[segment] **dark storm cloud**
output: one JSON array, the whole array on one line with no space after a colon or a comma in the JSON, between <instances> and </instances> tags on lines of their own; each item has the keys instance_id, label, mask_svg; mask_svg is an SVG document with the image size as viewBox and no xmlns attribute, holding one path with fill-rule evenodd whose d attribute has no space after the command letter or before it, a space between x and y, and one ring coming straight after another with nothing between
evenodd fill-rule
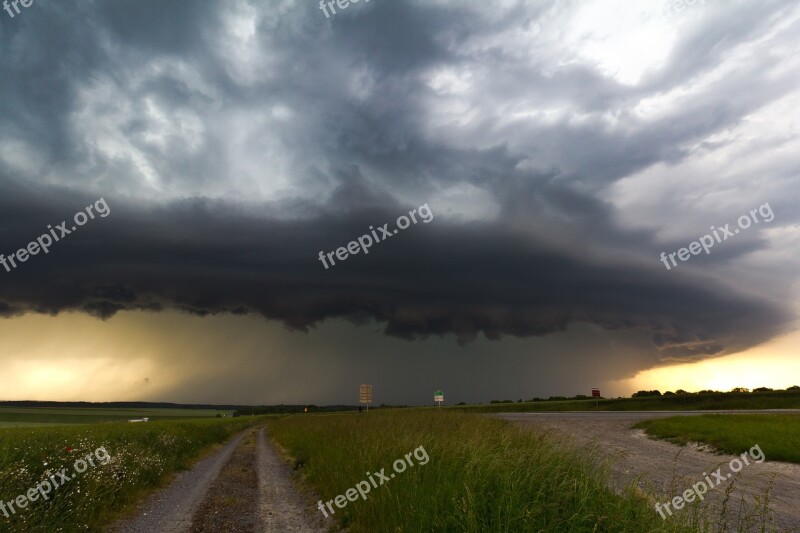
<instances>
[{"instance_id":1,"label":"dark storm cloud","mask_svg":"<svg viewBox=\"0 0 800 533\"><path fill-rule=\"evenodd\" d=\"M751 298L733 295L714 285L701 286L670 273L630 265L601 263L543 245L525 234L496 224L473 224L457 227L435 219L429 223L420 223L373 247L369 255L358 255L325 270L316 256L319 250L329 251L356 239L371 225L379 226L404 212L401 206L365 211L354 208L343 214L287 222L242 211L221 202L194 200L145 209L108 195L111 214L88 223L52 246L49 254L35 256L3 276L0 301L6 314L31 311L51 313L75 309L106 318L121 310L175 308L200 315L251 312L303 329L329 318L342 317L357 321L370 317L384 324L386 334L407 338L454 334L462 341L472 340L481 332L493 340L506 334L524 337L561 331L574 321L593 323L608 329L640 329L651 331L654 345L664 356L684 357L738 349L767 339L778 331L782 316L778 309ZM55 225L93 200L69 195L50 209L35 209L36 198L5 187L0 204L6 223L0 238L0 248L7 254L24 246L49 224Z\"/></svg>"},{"instance_id":2,"label":"dark storm cloud","mask_svg":"<svg viewBox=\"0 0 800 533\"><path fill-rule=\"evenodd\" d=\"M466 342L482 332L488 337L546 335L578 322L650 332L655 351L665 357L689 357L740 350L771 338L791 319L777 303L733 292L728 285L662 269L652 232L622 228L614 222L614 208L594 194L605 186L656 163L682 161L690 144L728 126L794 89L790 73L759 80L755 64L722 77L734 99L712 90L650 122L631 110L643 98L661 96L715 67L721 56L757 35L788 10L791 3L771 2L725 13L711 11L711 22L684 34L664 67L635 86L619 84L590 63L571 62L554 71L547 53L491 42L492 36L531 28L546 9L521 3L496 16L456 4L390 1L358 5L326 20L313 3L90 2L69 6L41 0L21 18L1 22L2 66L0 143L9 143L0 164L0 251L9 254L102 195L113 209L110 217L94 221L10 273L0 271L0 314L80 310L104 318L122 310L174 308L197 314L254 313L303 329L332 317L383 322L387 334L405 338L452 334ZM316 258L426 201L437 216L326 272ZM467 184L487 194L501 215L465 221L443 215L432 198ZM472 75L471 90L443 97L431 85L438 69L455 69ZM586 118L566 116L547 121L511 118L512 112L532 106L566 107ZM763 248L755 236L727 248L716 260ZM462 113L446 109L456 100L474 115L458 126ZM759 69L778 65L780 56L760 61ZM620 126L608 127L609 114Z\"/></svg>"}]
</instances>

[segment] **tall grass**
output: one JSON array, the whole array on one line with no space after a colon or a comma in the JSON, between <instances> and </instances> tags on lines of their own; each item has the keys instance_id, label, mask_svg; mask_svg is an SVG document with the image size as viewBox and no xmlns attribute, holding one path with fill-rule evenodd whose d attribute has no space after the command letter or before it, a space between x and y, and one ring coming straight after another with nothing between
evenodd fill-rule
<instances>
[{"instance_id":1,"label":"tall grass","mask_svg":"<svg viewBox=\"0 0 800 533\"><path fill-rule=\"evenodd\" d=\"M304 475L327 502L381 468L389 475L394 461L422 445L431 459L425 466L417 464L369 493L366 501L359 499L336 511L335 518L352 533L421 531L454 532L512 532L689 531L675 520L664 522L645 499L631 490L619 496L608 489L607 474L601 469L593 455L573 448L553 435L512 425L504 421L452 411L389 411L336 415L295 415L270 423L270 434L293 456Z\"/></svg>"},{"instance_id":2,"label":"tall grass","mask_svg":"<svg viewBox=\"0 0 800 533\"><path fill-rule=\"evenodd\" d=\"M748 450L756 444L762 449L767 460L786 461L800 464L800 415L758 414L733 414L729 415L704 415L688 417L673 417L650 420L637 423L634 427L643 429L650 435L681 444L691 441L709 444L721 451L736 455Z\"/></svg>"},{"instance_id":3,"label":"tall grass","mask_svg":"<svg viewBox=\"0 0 800 533\"><path fill-rule=\"evenodd\" d=\"M0 429L0 499L9 502L54 474L64 468L73 479L52 491L47 502L40 497L7 518L0 512L0 531L102 531L102 527L114 518L124 506L133 502L144 492L159 485L172 473L185 468L205 449L256 423L262 422L263 418L247 418L152 422L136 424L119 423L23 429ZM112 458L106 465L89 466L84 473L76 474L73 470L74 461L94 451L103 446Z\"/></svg>"}]
</instances>

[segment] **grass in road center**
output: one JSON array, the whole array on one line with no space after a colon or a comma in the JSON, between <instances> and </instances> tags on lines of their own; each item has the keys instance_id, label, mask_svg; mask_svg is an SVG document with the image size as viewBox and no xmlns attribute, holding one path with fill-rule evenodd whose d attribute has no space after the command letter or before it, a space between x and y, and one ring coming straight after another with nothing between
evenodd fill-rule
<instances>
[{"instance_id":1,"label":"grass in road center","mask_svg":"<svg viewBox=\"0 0 800 533\"><path fill-rule=\"evenodd\" d=\"M382 531L492 532L535 531L690 531L675 520L665 524L647 502L631 490L620 497L609 490L606 476L591 454L573 448L551 434L519 427L501 420L453 411L387 411L358 414L324 415L295 415L270 422L270 434L293 455L303 475L311 482L323 500L333 498L366 477L365 473L385 468L388 476L394 461L419 446L424 446L430 459L426 465L412 467L371 491L366 501L359 499L336 511L335 518L352 533Z\"/></svg>"},{"instance_id":2,"label":"grass in road center","mask_svg":"<svg viewBox=\"0 0 800 533\"><path fill-rule=\"evenodd\" d=\"M233 452L230 458L222 468L218 476L211 485L206 496L193 517L189 533L229 532L242 531L258 531L259 492L256 459L256 430L251 430Z\"/></svg>"},{"instance_id":3,"label":"grass in road center","mask_svg":"<svg viewBox=\"0 0 800 533\"><path fill-rule=\"evenodd\" d=\"M643 429L650 435L684 445L690 441L708 444L723 452L737 456L757 444L761 447L767 460L800 463L800 415L760 414L711 414L713 415L681 416L649 420L636 423L634 427Z\"/></svg>"}]
</instances>

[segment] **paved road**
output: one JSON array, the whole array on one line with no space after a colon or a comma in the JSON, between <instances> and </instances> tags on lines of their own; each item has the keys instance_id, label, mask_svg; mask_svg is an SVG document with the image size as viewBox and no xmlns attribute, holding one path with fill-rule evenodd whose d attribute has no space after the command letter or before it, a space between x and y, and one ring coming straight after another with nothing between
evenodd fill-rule
<instances>
[{"instance_id":1,"label":"paved road","mask_svg":"<svg viewBox=\"0 0 800 533\"><path fill-rule=\"evenodd\" d=\"M638 483L640 489L655 496L653 502L663 503L670 500L704 479L703 473L707 473L715 484L719 481L710 474L720 468L724 480L717 489L709 492L704 503L708 505L707 512L719 517L726 488L733 487L735 497L730 500L725 515L730 524L735 521L734 515L740 511L740 500L744 497L743 509L751 514L758 512L758 499L769 493L773 527L782 532L800 532L800 465L768 461L744 466L739 473L727 477L730 462L736 456L718 455L696 445L682 447L663 441L648 438L643 431L630 429L631 425L638 421L669 416L694 416L702 414L781 413L800 414L800 410L761 410L755 411L606 412L512 413L495 415L501 418L524 424L552 430L557 434L569 436L572 442L600 448L610 464L613 486L618 490L642 476ZM757 530L754 524L746 530Z\"/></svg>"}]
</instances>

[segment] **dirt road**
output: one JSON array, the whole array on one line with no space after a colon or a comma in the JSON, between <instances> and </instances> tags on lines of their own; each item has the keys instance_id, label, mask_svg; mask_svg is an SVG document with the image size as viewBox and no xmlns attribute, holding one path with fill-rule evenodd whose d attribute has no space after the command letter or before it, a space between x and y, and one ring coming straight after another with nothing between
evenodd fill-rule
<instances>
[{"instance_id":1,"label":"dirt road","mask_svg":"<svg viewBox=\"0 0 800 533\"><path fill-rule=\"evenodd\" d=\"M665 503L704 479L703 473L707 473L718 487L705 496L708 507L705 511L706 516L725 516L730 524L740 512L756 521L760 506L759 502L768 492L770 513L774 528L782 532L800 532L800 465L768 461L757 463L753 461L739 472L728 477L729 463L736 456L718 455L696 445L681 447L664 441L650 439L643 431L629 428L637 421L668 416L705 414L701 412L575 412L569 413L514 413L496 415L504 419L551 429L582 445L598 447L609 461L614 485L617 489L642 476L637 482L642 491L655 494L654 502ZM728 487L733 487L733 496L727 503L727 509L723 511L722 504ZM720 482L713 474L719 467L724 481Z\"/></svg>"},{"instance_id":2,"label":"dirt road","mask_svg":"<svg viewBox=\"0 0 800 533\"><path fill-rule=\"evenodd\" d=\"M265 428L255 428L242 433L198 463L189 471L179 474L171 485L148 498L131 517L117 524L109 530L119 533L153 533L214 532L218 531L267 533L288 532L320 533L328 530L331 524L323 522L320 514L296 488L290 468L279 456L265 435Z\"/></svg>"}]
</instances>

